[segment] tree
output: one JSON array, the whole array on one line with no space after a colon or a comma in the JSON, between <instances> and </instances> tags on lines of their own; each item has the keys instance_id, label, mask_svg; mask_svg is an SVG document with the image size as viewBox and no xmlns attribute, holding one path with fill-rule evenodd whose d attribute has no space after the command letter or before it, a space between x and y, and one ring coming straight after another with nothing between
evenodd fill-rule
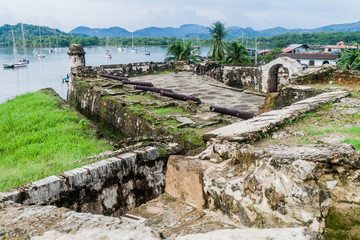
<instances>
[{"instance_id":1,"label":"tree","mask_svg":"<svg viewBox=\"0 0 360 240\"><path fill-rule=\"evenodd\" d=\"M198 50L194 50L194 49L191 42L185 43L177 42L170 45L167 50L166 55L165 61L171 61L184 60L188 60L191 62L197 63L199 60L200 56L198 54L197 56Z\"/></svg>"},{"instance_id":2,"label":"tree","mask_svg":"<svg viewBox=\"0 0 360 240\"><path fill-rule=\"evenodd\" d=\"M220 61L224 58L227 48L223 40L227 34L229 30L225 30L225 25L219 21L218 21L214 23L208 28L209 32L212 37L211 46L208 54L212 53L211 54L211 59L216 61Z\"/></svg>"},{"instance_id":3,"label":"tree","mask_svg":"<svg viewBox=\"0 0 360 240\"><path fill-rule=\"evenodd\" d=\"M356 70L360 70L360 52L359 45L357 44L354 45L357 47L354 51L354 49L345 49L340 53L340 57L337 62L337 67L341 68L342 69Z\"/></svg>"},{"instance_id":4,"label":"tree","mask_svg":"<svg viewBox=\"0 0 360 240\"><path fill-rule=\"evenodd\" d=\"M228 63L236 64L241 63L249 63L248 52L245 47L241 44L235 43L235 42L228 46L227 58L226 56L225 62Z\"/></svg>"}]
</instances>

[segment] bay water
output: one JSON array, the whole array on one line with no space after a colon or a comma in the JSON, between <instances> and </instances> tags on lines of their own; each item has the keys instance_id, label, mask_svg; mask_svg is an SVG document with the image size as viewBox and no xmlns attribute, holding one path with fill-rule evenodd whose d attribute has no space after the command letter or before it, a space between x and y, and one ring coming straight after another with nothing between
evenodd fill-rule
<instances>
[{"instance_id":1,"label":"bay water","mask_svg":"<svg viewBox=\"0 0 360 240\"><path fill-rule=\"evenodd\" d=\"M46 56L45 58L41 58L33 54L33 49L27 49L27 57L31 62L25 67L10 69L3 68L2 63L13 62L19 57L24 56L24 50L19 48L15 57L12 48L0 48L0 103L6 102L7 100L24 93L33 92L43 88L53 88L62 98L66 99L67 91L67 83L63 83L61 79L65 77L69 71L68 57L67 52L68 48L62 48L60 52L49 53L49 49L42 49ZM130 48L123 52L119 52L116 46L108 48L112 54L112 59L105 58L105 47L101 47L85 48L86 66L97 66L107 64L124 64L138 62L160 62L164 61L166 51L166 47L161 47L154 46L150 47L138 47L137 53L131 53ZM209 48L205 47L201 49L201 55L206 55ZM145 51L149 51L151 55L145 55Z\"/></svg>"}]
</instances>

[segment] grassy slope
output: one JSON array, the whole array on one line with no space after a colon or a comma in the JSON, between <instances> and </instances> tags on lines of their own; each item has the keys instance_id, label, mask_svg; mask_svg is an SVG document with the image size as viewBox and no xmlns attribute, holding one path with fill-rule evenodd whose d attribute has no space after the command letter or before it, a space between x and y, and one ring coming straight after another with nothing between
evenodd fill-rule
<instances>
[{"instance_id":1,"label":"grassy slope","mask_svg":"<svg viewBox=\"0 0 360 240\"><path fill-rule=\"evenodd\" d=\"M67 105L60 105L61 101L58 97L54 97L52 92L40 91L38 92L19 96L12 100L0 105L0 191L8 189L55 174L70 170L84 164L74 163L75 160L96 154L111 149L105 142L97 139L93 131L87 127L87 122L79 119L77 115L69 109Z\"/></svg>"}]
</instances>

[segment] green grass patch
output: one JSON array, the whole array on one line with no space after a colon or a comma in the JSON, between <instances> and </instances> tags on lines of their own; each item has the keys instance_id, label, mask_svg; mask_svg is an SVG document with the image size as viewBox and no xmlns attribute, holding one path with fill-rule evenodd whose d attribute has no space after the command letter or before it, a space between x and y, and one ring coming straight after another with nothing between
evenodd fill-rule
<instances>
[{"instance_id":1,"label":"green grass patch","mask_svg":"<svg viewBox=\"0 0 360 240\"><path fill-rule=\"evenodd\" d=\"M105 141L97 139L94 132L90 129L87 121L78 117L67 105L63 104L59 97L55 97L52 92L43 90L38 92L23 95L19 96L14 99L0 105L0 191L9 189L56 174L79 167L88 163L75 163L75 160L80 159L108 150L112 148Z\"/></svg>"},{"instance_id":2,"label":"green grass patch","mask_svg":"<svg viewBox=\"0 0 360 240\"><path fill-rule=\"evenodd\" d=\"M142 101L149 100L153 101L156 100L153 96L147 95L134 95L130 96L127 96L125 99L129 101Z\"/></svg>"},{"instance_id":3,"label":"green grass patch","mask_svg":"<svg viewBox=\"0 0 360 240\"><path fill-rule=\"evenodd\" d=\"M169 74L174 72L174 70L168 70L166 71L162 71L152 72L151 75L162 74Z\"/></svg>"},{"instance_id":4,"label":"green grass patch","mask_svg":"<svg viewBox=\"0 0 360 240\"><path fill-rule=\"evenodd\" d=\"M160 115L165 115L165 114L169 115L176 114L182 114L184 112L182 108L170 107L166 107L168 108L161 108L153 110L154 113Z\"/></svg>"}]
</instances>

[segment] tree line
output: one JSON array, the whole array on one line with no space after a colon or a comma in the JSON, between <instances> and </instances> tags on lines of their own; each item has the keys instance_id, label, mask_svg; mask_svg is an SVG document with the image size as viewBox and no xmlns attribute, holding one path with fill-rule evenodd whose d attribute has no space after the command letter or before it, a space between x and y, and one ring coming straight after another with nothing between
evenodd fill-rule
<instances>
[{"instance_id":1,"label":"tree line","mask_svg":"<svg viewBox=\"0 0 360 240\"><path fill-rule=\"evenodd\" d=\"M290 33L268 37L261 37L257 38L257 43L258 49L266 49L281 48L293 43L299 43L313 45L321 45L336 44L336 42L343 41L349 44L356 42L360 42L360 32L318 32L314 33L301 33L303 34ZM105 46L106 42L106 38L91 37L83 35L68 34L59 30L41 26L40 29L42 37L41 44L44 47L54 46L67 47L74 43L78 43L85 47L96 46ZM21 24L11 25L5 25L0 28L0 47L9 47L13 46L11 31L13 28L16 44L18 47L22 46L22 39ZM134 45L141 46L147 45L152 46L168 46L174 43L183 41L183 39L172 37L164 37L160 38L148 37L134 37L133 41ZM39 47L40 45L39 26L23 24L27 47ZM240 43L246 48L255 48L255 38L249 38L245 39L239 38L235 38L231 39L223 39L222 41L230 46L233 43ZM130 37L123 38L117 37L109 37L109 45L114 46L131 46L132 42L132 38ZM211 46L211 39L202 39L199 45L204 46ZM184 42L191 42L194 46L196 43L196 38L187 38Z\"/></svg>"}]
</instances>

